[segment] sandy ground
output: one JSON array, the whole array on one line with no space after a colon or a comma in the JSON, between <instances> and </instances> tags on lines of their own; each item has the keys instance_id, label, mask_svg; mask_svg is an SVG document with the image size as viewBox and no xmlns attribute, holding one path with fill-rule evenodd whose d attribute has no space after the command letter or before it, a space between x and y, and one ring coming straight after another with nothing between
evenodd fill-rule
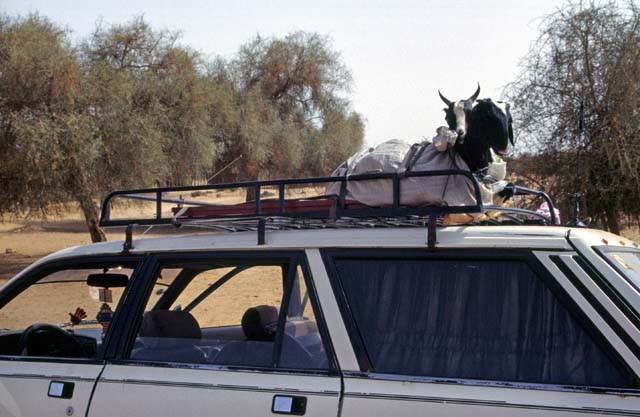
<instances>
[{"instance_id":1,"label":"sandy ground","mask_svg":"<svg viewBox=\"0 0 640 417\"><path fill-rule=\"evenodd\" d=\"M14 275L25 267L46 255L65 248L78 245L90 244L91 240L83 220L54 220L45 221L17 221L0 223L0 283ZM124 232L120 230L106 233L109 240L120 240L124 238Z\"/></svg>"}]
</instances>

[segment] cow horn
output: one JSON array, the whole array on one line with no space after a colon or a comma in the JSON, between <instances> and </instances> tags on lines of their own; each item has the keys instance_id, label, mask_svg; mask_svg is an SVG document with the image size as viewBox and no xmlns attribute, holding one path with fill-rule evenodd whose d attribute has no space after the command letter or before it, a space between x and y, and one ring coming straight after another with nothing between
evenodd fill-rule
<instances>
[{"instance_id":1,"label":"cow horn","mask_svg":"<svg viewBox=\"0 0 640 417\"><path fill-rule=\"evenodd\" d=\"M442 100L447 106L451 106L453 103L445 97L444 97L440 91L439 89L438 91L439 95Z\"/></svg>"},{"instance_id":2,"label":"cow horn","mask_svg":"<svg viewBox=\"0 0 640 417\"><path fill-rule=\"evenodd\" d=\"M480 87L479 82L477 88L477 89L473 95L467 100L472 102L476 100L479 95L480 91Z\"/></svg>"}]
</instances>

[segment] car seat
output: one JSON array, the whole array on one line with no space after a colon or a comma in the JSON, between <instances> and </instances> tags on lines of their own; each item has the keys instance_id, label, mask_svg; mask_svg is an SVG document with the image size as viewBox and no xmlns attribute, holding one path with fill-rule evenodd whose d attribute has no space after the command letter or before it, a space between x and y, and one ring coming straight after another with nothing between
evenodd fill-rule
<instances>
[{"instance_id":1,"label":"car seat","mask_svg":"<svg viewBox=\"0 0 640 417\"><path fill-rule=\"evenodd\" d=\"M278 310L275 306L261 305L262 306L252 307L246 310L241 320L241 326L246 340L240 341L234 341L226 344L216 356L214 362L218 364L227 365L262 366L268 367L272 365L274 341L275 337L278 318Z\"/></svg>"},{"instance_id":2,"label":"car seat","mask_svg":"<svg viewBox=\"0 0 640 417\"><path fill-rule=\"evenodd\" d=\"M205 354L195 346L201 340L201 330L197 321L190 313L185 311L153 310L144 314L139 336L143 347L132 352L131 359L154 360L173 362L201 363L205 362Z\"/></svg>"},{"instance_id":3,"label":"car seat","mask_svg":"<svg viewBox=\"0 0 640 417\"><path fill-rule=\"evenodd\" d=\"M271 366L273 362L273 351L279 313L276 307L267 305L255 306L245 311L241 321L242 329L246 340L232 342L224 346L215 358L215 363L225 365L264 366ZM285 333L283 340L281 362L281 366L295 368L314 368L312 356L293 338Z\"/></svg>"}]
</instances>

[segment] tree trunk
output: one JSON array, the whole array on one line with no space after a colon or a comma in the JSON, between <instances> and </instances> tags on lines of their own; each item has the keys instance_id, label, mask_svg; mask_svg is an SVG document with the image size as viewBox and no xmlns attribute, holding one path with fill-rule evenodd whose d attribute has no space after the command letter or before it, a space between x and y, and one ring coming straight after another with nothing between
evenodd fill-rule
<instances>
[{"instance_id":1,"label":"tree trunk","mask_svg":"<svg viewBox=\"0 0 640 417\"><path fill-rule=\"evenodd\" d=\"M256 188L252 186L248 187L246 187L245 192L245 202L252 202L261 197L257 195L256 194ZM270 178L268 171L262 170L260 170L257 176L256 180L259 181L265 180Z\"/></svg>"},{"instance_id":2,"label":"tree trunk","mask_svg":"<svg viewBox=\"0 0 640 417\"><path fill-rule=\"evenodd\" d=\"M619 235L620 233L620 228L618 219L618 215L616 211L610 207L606 207L606 213L607 227L610 232Z\"/></svg>"},{"instance_id":3,"label":"tree trunk","mask_svg":"<svg viewBox=\"0 0 640 417\"><path fill-rule=\"evenodd\" d=\"M78 201L83 212L88 229L91 236L92 242L102 242L107 241L106 235L99 225L99 209L90 196L82 194L76 197L77 201Z\"/></svg>"},{"instance_id":4,"label":"tree trunk","mask_svg":"<svg viewBox=\"0 0 640 417\"><path fill-rule=\"evenodd\" d=\"M245 202L251 202L255 201L256 197L255 188L253 187L247 187L245 190Z\"/></svg>"}]
</instances>

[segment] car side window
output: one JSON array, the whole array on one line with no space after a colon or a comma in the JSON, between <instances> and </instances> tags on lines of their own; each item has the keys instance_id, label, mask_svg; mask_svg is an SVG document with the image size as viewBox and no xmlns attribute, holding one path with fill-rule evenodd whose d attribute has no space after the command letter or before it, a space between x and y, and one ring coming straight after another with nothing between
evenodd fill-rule
<instances>
[{"instance_id":1,"label":"car side window","mask_svg":"<svg viewBox=\"0 0 640 417\"><path fill-rule=\"evenodd\" d=\"M238 272L230 279L205 298L194 303L197 296L204 293L212 285L228 274L234 271L234 267L205 270L197 274L180 294L170 307L170 310L187 309L204 329L217 327L237 325L246 311L251 307L259 305L270 305L279 307L282 300L283 273L281 266L255 266Z\"/></svg>"},{"instance_id":2,"label":"car side window","mask_svg":"<svg viewBox=\"0 0 640 417\"><path fill-rule=\"evenodd\" d=\"M324 347L313 312L301 268L289 272L290 265L281 261L252 265L250 260L242 259L237 261L211 262L195 261L173 262L159 269L155 286L147 303L130 357L134 360L219 365L241 367L277 367L295 369L325 369L328 363ZM282 340L280 352L276 352L277 340ZM286 307L287 314L281 316L280 311ZM284 295L289 292L287 307Z\"/></svg>"},{"instance_id":3,"label":"car side window","mask_svg":"<svg viewBox=\"0 0 640 417\"><path fill-rule=\"evenodd\" d=\"M335 259L338 279L374 372L459 379L471 379L586 386L631 387L633 377L617 359L607 354L606 348L585 329L581 320L566 307L542 278L525 261L515 260L413 259Z\"/></svg>"},{"instance_id":4,"label":"car side window","mask_svg":"<svg viewBox=\"0 0 640 417\"><path fill-rule=\"evenodd\" d=\"M118 263L96 263L75 268L61 268L48 271L26 288L3 294L0 306L0 355L43 357L86 358L96 358L99 352L120 299L129 283L135 265Z\"/></svg>"}]
</instances>

